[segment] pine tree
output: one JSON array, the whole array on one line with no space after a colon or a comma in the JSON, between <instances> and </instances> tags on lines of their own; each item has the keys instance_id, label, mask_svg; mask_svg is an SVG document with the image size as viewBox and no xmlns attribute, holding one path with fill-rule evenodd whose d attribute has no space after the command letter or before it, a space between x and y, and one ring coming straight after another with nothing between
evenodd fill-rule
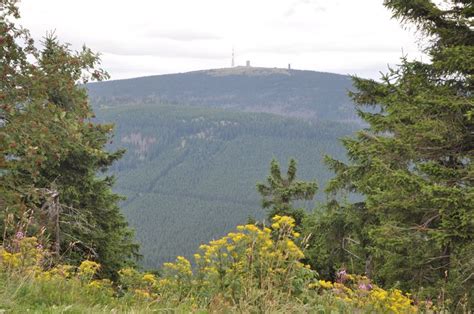
<instances>
[{"instance_id":1,"label":"pine tree","mask_svg":"<svg viewBox=\"0 0 474 314\"><path fill-rule=\"evenodd\" d=\"M337 201L333 200L328 203L315 210L312 214L304 218L302 231L304 235L310 235L306 255L307 259L306 262L316 269L322 278L328 279L333 281L337 280L337 273L342 270L355 274L364 274L372 278L372 257L370 251L371 240L368 232L372 224L376 223L377 217L368 213L363 202L342 205Z\"/></svg>"},{"instance_id":2,"label":"pine tree","mask_svg":"<svg viewBox=\"0 0 474 314\"><path fill-rule=\"evenodd\" d=\"M425 52L430 56L430 63L402 59L401 64L384 75L381 81L353 78L356 89L351 95L358 107L360 117L369 124L368 128L357 133L356 137L342 140L351 162L345 163L328 158L329 165L337 174L328 187L328 192L353 192L364 195L365 201L358 204L338 205L336 210L347 218L358 214L369 218L367 222L362 221L344 236L353 238L365 253L358 262L360 268L365 266L376 280L388 287L398 286L422 296L436 298L456 310L473 303L474 263L474 192L473 183L474 129L473 110L474 36L473 23L474 9L472 1L453 0L437 5L428 0L411 1L399 0L386 0L385 4L402 22L415 24L427 40ZM345 261L350 262L348 253ZM362 110L368 106L372 110ZM355 230L365 230L358 234Z\"/></svg>"},{"instance_id":3,"label":"pine tree","mask_svg":"<svg viewBox=\"0 0 474 314\"><path fill-rule=\"evenodd\" d=\"M16 24L19 14L16 0L0 0L0 118L2 122L0 129L0 226L2 230L1 238L5 245L18 232L37 236L54 254L52 262L62 259L72 263L87 258L95 260L102 264L102 275L112 277L115 271L127 264L133 264L137 253L137 246L133 241L133 236L117 204L122 198L112 192L113 177L97 174L105 171L124 151L106 152L105 145L111 140L113 125L92 123L93 114L83 85L90 80L101 80L108 77L107 73L98 67L100 63L99 56L85 47L79 52L72 52L67 44L61 44L53 34L48 34L38 49L27 31Z\"/></svg>"},{"instance_id":4,"label":"pine tree","mask_svg":"<svg viewBox=\"0 0 474 314\"><path fill-rule=\"evenodd\" d=\"M277 160L273 159L270 165L270 174L267 178L267 184L259 182L257 184L257 190L262 196L262 207L265 209L270 209L269 214L269 220L275 215L287 215L292 216L295 220L297 225L300 225L305 214L304 209L296 209L292 206L294 201L303 200L311 200L313 199L318 187L316 182L308 182L296 180L297 163L295 159L290 159L287 172L287 176L283 177L281 173L280 166Z\"/></svg>"}]
</instances>

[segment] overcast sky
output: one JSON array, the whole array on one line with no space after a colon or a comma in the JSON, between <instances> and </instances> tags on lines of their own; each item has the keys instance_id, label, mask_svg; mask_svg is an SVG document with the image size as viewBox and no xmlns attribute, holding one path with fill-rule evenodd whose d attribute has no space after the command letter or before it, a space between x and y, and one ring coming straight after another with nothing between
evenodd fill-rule
<instances>
[{"instance_id":1,"label":"overcast sky","mask_svg":"<svg viewBox=\"0 0 474 314\"><path fill-rule=\"evenodd\" d=\"M292 68L331 72L378 78L380 71L386 71L387 64L396 65L403 53L412 59L421 57L413 30L403 28L382 5L383 0L132 0L21 0L22 24L31 30L32 35L39 40L47 31L55 30L61 41L70 42L76 49L85 44L94 50L102 53L103 66L115 79L214 68L230 67L232 50L234 46L236 65L244 65L246 60L250 60L253 66L274 67L286 67L291 62Z\"/></svg>"}]
</instances>

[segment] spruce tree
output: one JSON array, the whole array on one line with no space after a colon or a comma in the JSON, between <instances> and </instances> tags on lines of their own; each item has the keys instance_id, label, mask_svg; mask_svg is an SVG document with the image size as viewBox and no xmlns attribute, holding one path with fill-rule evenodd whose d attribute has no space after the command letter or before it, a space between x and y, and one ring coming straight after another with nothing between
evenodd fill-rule
<instances>
[{"instance_id":1,"label":"spruce tree","mask_svg":"<svg viewBox=\"0 0 474 314\"><path fill-rule=\"evenodd\" d=\"M270 209L268 216L269 220L276 215L287 215L292 216L295 220L297 225L300 226L306 211L302 209L293 208L293 202L300 200L311 200L313 199L318 187L316 182L309 182L298 180L296 180L297 163L295 159L290 159L286 177L282 177L280 166L276 159L272 159L270 166L270 174L267 178L267 184L260 182L256 183L257 191L262 195L262 208L266 209Z\"/></svg>"},{"instance_id":2,"label":"spruce tree","mask_svg":"<svg viewBox=\"0 0 474 314\"><path fill-rule=\"evenodd\" d=\"M93 113L88 101L84 84L91 80L101 80L108 77L107 73L98 67L100 63L99 56L85 47L79 52L71 51L68 44L61 44L53 34L47 35L38 49L26 30L16 24L20 17L16 0L0 0L0 120L0 215L1 239L7 246L10 239L19 233L37 236L53 254L52 263L59 259L73 263L86 258L95 260L102 264L102 275L112 277L117 270L125 265L133 264L137 253L137 246L133 240L133 235L118 207L121 197L112 192L113 177L97 173L106 171L109 166L122 155L124 151L106 152L105 145L111 140L113 125L92 123Z\"/></svg>"},{"instance_id":3,"label":"spruce tree","mask_svg":"<svg viewBox=\"0 0 474 314\"><path fill-rule=\"evenodd\" d=\"M337 204L332 210L345 216L346 221L355 215L367 216L367 221L361 221L344 235L353 239L365 254L358 257L359 269L365 267L376 280L387 287L399 286L420 296L438 299L444 305L448 304L454 309L459 310L473 304L474 262L474 172L472 159L474 155L473 84L474 62L473 1L451 0L438 5L429 0L410 1L400 0L387 0L384 5L392 11L394 17L416 26L425 39L425 52L430 58L430 62L413 61L403 58L400 65L392 69L378 81L354 77L355 91L351 95L359 110L360 117L370 126L357 133L356 138L347 138L342 141L347 151L349 164L328 158L328 163L337 175L330 183L328 191L336 194L340 192L354 192L364 196L364 201L357 204ZM345 254L345 262L349 263L351 254Z\"/></svg>"}]
</instances>

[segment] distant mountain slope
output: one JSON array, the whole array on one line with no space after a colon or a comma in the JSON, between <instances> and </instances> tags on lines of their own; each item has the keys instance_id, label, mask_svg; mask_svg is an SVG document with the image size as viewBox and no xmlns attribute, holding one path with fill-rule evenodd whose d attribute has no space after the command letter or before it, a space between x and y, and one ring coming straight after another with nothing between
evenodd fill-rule
<instances>
[{"instance_id":1,"label":"distant mountain slope","mask_svg":"<svg viewBox=\"0 0 474 314\"><path fill-rule=\"evenodd\" d=\"M249 113L218 109L180 106L168 106L144 104L96 109L97 116L100 121L115 122L117 126L113 148L124 147L128 150L124 158L113 167L112 172L116 174L118 181L115 189L129 198L121 205L129 221L136 230L137 238L142 245L143 265L147 267L159 267L162 262L171 260L177 255L189 256L198 245L224 234L251 216L260 219L266 214L260 208L259 197L255 189L255 182L266 178L270 161L273 157L278 158L285 167L289 157L295 157L299 162L299 177L307 179L317 179L322 186L332 175L322 163L323 154L330 154L344 159L343 148L336 143L338 138L352 133L357 127L347 123L305 121L263 113Z\"/></svg>"},{"instance_id":2,"label":"distant mountain slope","mask_svg":"<svg viewBox=\"0 0 474 314\"><path fill-rule=\"evenodd\" d=\"M236 67L95 83L87 85L98 120L116 123L116 138L111 148L127 148L127 154L111 170L117 177L116 190L129 198L121 206L131 224L136 230L137 238L141 244L145 267L157 267L179 255L188 255L200 244L222 235L251 216L260 219L266 216L260 208L259 197L255 189L255 182L266 178L271 158L276 157L285 167L289 158L294 157L299 161L299 175L304 179L317 179L322 188L332 175L322 161L324 153L345 159L344 150L337 140L352 133L361 126L346 92L352 87L349 76L309 71L245 67Z\"/></svg>"},{"instance_id":3,"label":"distant mountain slope","mask_svg":"<svg viewBox=\"0 0 474 314\"><path fill-rule=\"evenodd\" d=\"M349 121L357 119L354 109L346 93L352 86L350 76L312 71L246 67L229 68L145 77L87 84L92 103L108 106L122 104L160 103L223 108L231 108L245 111L273 113L288 116L325 120Z\"/></svg>"}]
</instances>

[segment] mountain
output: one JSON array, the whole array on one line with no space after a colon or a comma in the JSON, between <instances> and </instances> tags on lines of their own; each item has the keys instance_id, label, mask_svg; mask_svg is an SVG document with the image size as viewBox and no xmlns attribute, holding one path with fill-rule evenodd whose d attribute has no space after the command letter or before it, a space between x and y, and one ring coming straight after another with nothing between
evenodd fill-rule
<instances>
[{"instance_id":1,"label":"mountain","mask_svg":"<svg viewBox=\"0 0 474 314\"><path fill-rule=\"evenodd\" d=\"M350 135L361 126L356 122L354 112L346 93L350 87L349 78L341 75L304 71L239 67L230 69L211 70L97 83L88 85L98 121L116 123L116 135L110 149L127 148L127 153L110 171L117 176L116 191L128 197L122 205L125 215L134 228L144 256L142 263L147 268L157 267L179 255L189 256L200 244L223 235L250 217L264 219L265 213L260 207L260 200L255 188L256 182L265 180L271 158L278 158L284 169L290 157L295 157L299 163L298 172L300 178L310 180L316 179L322 188L332 175L321 161L325 153L344 160L344 151L337 139ZM309 209L314 208L314 202L300 204ZM314 86L304 80L306 76Z\"/></svg>"},{"instance_id":2,"label":"mountain","mask_svg":"<svg viewBox=\"0 0 474 314\"><path fill-rule=\"evenodd\" d=\"M153 76L88 84L89 94L94 103L109 104L126 104L160 103L221 108L229 108L242 111L275 113L280 115L323 120L352 121L358 119L347 95L348 90L352 87L351 77L343 75L311 71L292 70L273 68L237 67L174 74Z\"/></svg>"}]
</instances>

